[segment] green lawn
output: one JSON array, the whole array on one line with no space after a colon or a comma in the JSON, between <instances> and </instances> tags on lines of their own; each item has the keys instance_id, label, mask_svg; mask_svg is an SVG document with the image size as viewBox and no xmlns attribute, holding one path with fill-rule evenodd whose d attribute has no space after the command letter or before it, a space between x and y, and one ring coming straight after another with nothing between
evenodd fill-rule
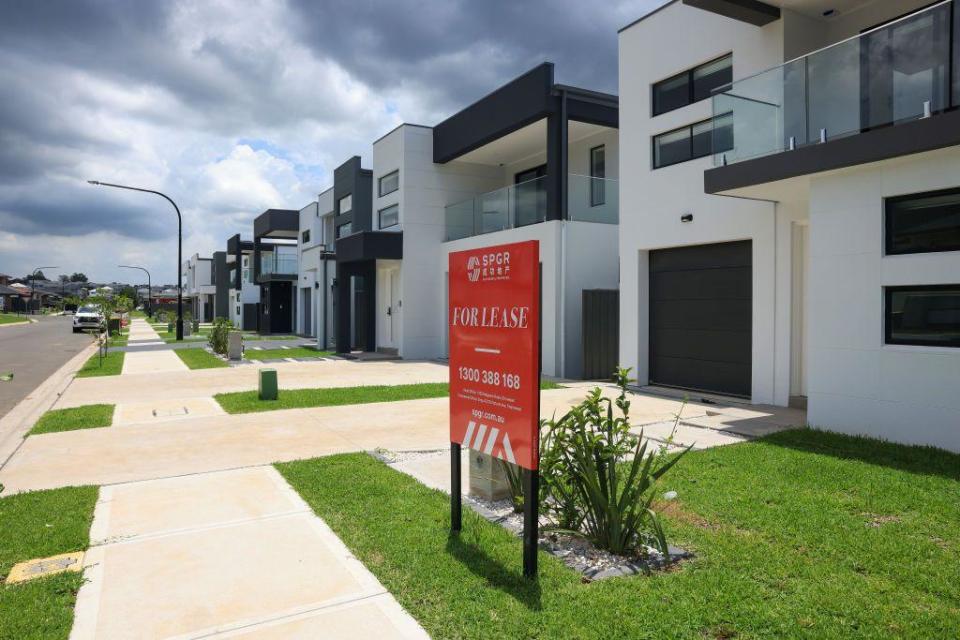
<instances>
[{"instance_id":1,"label":"green lawn","mask_svg":"<svg viewBox=\"0 0 960 640\"><path fill-rule=\"evenodd\" d=\"M416 384L381 386L368 386L280 390L276 401L260 401L256 391L225 393L214 395L215 399L227 413L234 414L286 409L387 402L439 397L446 397L449 393L449 385L445 383L421 383ZM550 381L541 381L541 389L556 389L560 386Z\"/></svg>"},{"instance_id":2,"label":"green lawn","mask_svg":"<svg viewBox=\"0 0 960 640\"><path fill-rule=\"evenodd\" d=\"M307 346L305 347L294 347L287 349L271 349L255 350L248 348L244 350L244 357L249 360L263 360L283 358L320 358L332 356L333 352Z\"/></svg>"},{"instance_id":3,"label":"green lawn","mask_svg":"<svg viewBox=\"0 0 960 640\"><path fill-rule=\"evenodd\" d=\"M115 405L111 404L95 404L49 411L44 413L27 435L32 435L91 428L107 427L111 426Z\"/></svg>"},{"instance_id":4,"label":"green lawn","mask_svg":"<svg viewBox=\"0 0 960 640\"><path fill-rule=\"evenodd\" d=\"M98 491L96 487L72 487L58 490L31 492L0 498L0 579L4 578L14 564L22 561L86 549L89 544L88 535ZM13 585L0 585L0 638L24 640L67 639L72 625L75 599L83 579L81 573L64 573Z\"/></svg>"},{"instance_id":5,"label":"green lawn","mask_svg":"<svg viewBox=\"0 0 960 640\"><path fill-rule=\"evenodd\" d=\"M662 489L680 492L663 514L670 541L697 554L670 572L587 583L557 560L541 552L539 584L521 578L521 541L466 509L463 534L448 537L449 498L360 453L276 465L282 474L434 638L767 638L954 638L960 625L960 456L930 449L903 447L808 430L795 430L750 443L692 452L663 479Z\"/></svg>"},{"instance_id":6,"label":"green lawn","mask_svg":"<svg viewBox=\"0 0 960 640\"><path fill-rule=\"evenodd\" d=\"M122 370L125 352L111 351L102 358L102 364L98 354L93 355L76 374L77 377L89 377L113 375L119 375Z\"/></svg>"},{"instance_id":7,"label":"green lawn","mask_svg":"<svg viewBox=\"0 0 960 640\"><path fill-rule=\"evenodd\" d=\"M173 350L174 352L186 365L190 369L203 369L229 367L228 363L213 354L202 348L185 348Z\"/></svg>"},{"instance_id":8,"label":"green lawn","mask_svg":"<svg viewBox=\"0 0 960 640\"><path fill-rule=\"evenodd\" d=\"M6 313L0 313L0 325L4 324L23 323L28 322L28 318L25 316L20 316L16 314Z\"/></svg>"}]
</instances>

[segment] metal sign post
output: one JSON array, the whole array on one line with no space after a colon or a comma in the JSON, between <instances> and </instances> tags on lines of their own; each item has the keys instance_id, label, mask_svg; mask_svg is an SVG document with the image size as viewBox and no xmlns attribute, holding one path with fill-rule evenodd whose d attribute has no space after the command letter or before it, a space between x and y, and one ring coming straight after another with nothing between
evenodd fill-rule
<instances>
[{"instance_id":1,"label":"metal sign post","mask_svg":"<svg viewBox=\"0 0 960 640\"><path fill-rule=\"evenodd\" d=\"M451 466L451 531L458 532L462 527L461 480L461 446L476 450L516 465L523 469L524 501L523 564L525 576L535 577L537 572L539 472L539 359L539 242L529 241L450 253L449 258L450 416Z\"/></svg>"}]
</instances>

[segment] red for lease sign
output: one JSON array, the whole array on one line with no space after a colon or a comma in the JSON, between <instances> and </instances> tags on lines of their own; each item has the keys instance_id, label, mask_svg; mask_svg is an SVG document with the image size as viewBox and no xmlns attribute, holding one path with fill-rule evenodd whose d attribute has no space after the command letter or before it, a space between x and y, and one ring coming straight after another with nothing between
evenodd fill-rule
<instances>
[{"instance_id":1,"label":"red for lease sign","mask_svg":"<svg viewBox=\"0 0 960 640\"><path fill-rule=\"evenodd\" d=\"M539 245L536 240L449 253L450 431L451 441L533 470L538 469L539 385Z\"/></svg>"}]
</instances>

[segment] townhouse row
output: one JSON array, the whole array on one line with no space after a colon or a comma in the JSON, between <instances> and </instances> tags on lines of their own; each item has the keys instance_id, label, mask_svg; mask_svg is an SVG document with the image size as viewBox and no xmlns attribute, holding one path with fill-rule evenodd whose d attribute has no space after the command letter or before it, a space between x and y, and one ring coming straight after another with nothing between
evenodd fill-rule
<instances>
[{"instance_id":1,"label":"townhouse row","mask_svg":"<svg viewBox=\"0 0 960 640\"><path fill-rule=\"evenodd\" d=\"M529 239L540 240L543 373L570 378L604 378L617 364L632 367L639 384L739 397L751 403L806 406L810 425L960 451L960 109L960 0L852 0L834 6L821 0L674 0L619 31L619 96L556 83L552 64L543 63L434 126L403 124L372 143L369 168L354 156L335 169L332 186L301 210L268 210L255 219L252 240L234 236L209 267L226 286L203 294L202 313L228 316L238 325L265 333L296 332L339 352L380 351L406 358L443 358L447 352L447 256L451 251Z\"/></svg>"}]
</instances>

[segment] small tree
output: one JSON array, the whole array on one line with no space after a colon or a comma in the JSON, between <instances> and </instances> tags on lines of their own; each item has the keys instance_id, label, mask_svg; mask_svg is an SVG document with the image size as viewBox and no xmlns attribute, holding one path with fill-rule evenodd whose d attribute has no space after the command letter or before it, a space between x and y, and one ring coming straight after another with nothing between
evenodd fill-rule
<instances>
[{"instance_id":1,"label":"small tree","mask_svg":"<svg viewBox=\"0 0 960 640\"><path fill-rule=\"evenodd\" d=\"M217 317L214 321L208 336L208 344L215 353L222 355L226 355L228 351L228 343L229 333L233 328L232 322L228 319L221 317Z\"/></svg>"}]
</instances>

